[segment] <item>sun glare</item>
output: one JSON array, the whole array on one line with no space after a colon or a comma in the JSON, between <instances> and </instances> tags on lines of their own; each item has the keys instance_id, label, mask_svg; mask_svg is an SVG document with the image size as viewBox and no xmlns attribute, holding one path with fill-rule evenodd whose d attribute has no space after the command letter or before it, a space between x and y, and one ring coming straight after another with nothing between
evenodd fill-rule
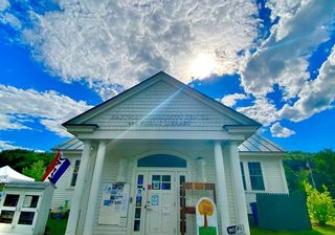
<instances>
[{"instance_id":1,"label":"sun glare","mask_svg":"<svg viewBox=\"0 0 335 235\"><path fill-rule=\"evenodd\" d=\"M216 62L214 57L207 54L199 54L191 63L190 70L191 76L194 78L204 78L209 76L215 72L216 66Z\"/></svg>"}]
</instances>

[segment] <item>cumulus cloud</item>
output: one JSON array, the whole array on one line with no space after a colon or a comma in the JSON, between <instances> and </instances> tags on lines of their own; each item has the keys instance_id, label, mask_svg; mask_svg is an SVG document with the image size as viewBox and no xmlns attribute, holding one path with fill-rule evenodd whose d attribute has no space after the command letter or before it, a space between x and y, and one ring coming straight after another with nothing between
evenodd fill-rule
<instances>
[{"instance_id":1,"label":"cumulus cloud","mask_svg":"<svg viewBox=\"0 0 335 235\"><path fill-rule=\"evenodd\" d=\"M82 1L64 0L59 2L62 10L49 12L42 15L32 11L33 28L24 30L24 38L32 47L37 58L41 59L50 70L68 81L84 79L94 88L99 91L102 84L113 85L117 84L128 87L160 70L164 70L187 82L197 76L192 69L193 62L199 55L203 55L213 62L210 74L232 73L237 71L241 60L240 51L249 49L253 47L257 32L259 21L254 18L258 12L256 4L250 0L220 1L132 1ZM101 95L106 98L106 92L102 91ZM109 96L118 91L113 90Z\"/></svg>"},{"instance_id":2,"label":"cumulus cloud","mask_svg":"<svg viewBox=\"0 0 335 235\"><path fill-rule=\"evenodd\" d=\"M281 125L279 122L277 122L273 124L270 129L271 132L274 137L282 138L286 138L291 136L295 134L295 131L294 131L282 126Z\"/></svg>"},{"instance_id":3,"label":"cumulus cloud","mask_svg":"<svg viewBox=\"0 0 335 235\"><path fill-rule=\"evenodd\" d=\"M277 110L274 104L270 103L265 97L264 99L258 98L260 99L256 99L253 105L246 107L241 107L237 108L237 111L241 112L250 117L265 125L265 126L269 126L272 123L278 119Z\"/></svg>"},{"instance_id":4,"label":"cumulus cloud","mask_svg":"<svg viewBox=\"0 0 335 235\"><path fill-rule=\"evenodd\" d=\"M17 129L30 129L29 123L37 119L48 130L56 133L61 136L65 136L69 135L60 124L72 117L90 108L91 107L82 101L77 102L69 97L60 94L54 91L39 92L31 89L27 90L20 89L10 86L6 86L0 85L0 130Z\"/></svg>"},{"instance_id":5,"label":"cumulus cloud","mask_svg":"<svg viewBox=\"0 0 335 235\"><path fill-rule=\"evenodd\" d=\"M328 109L333 108L332 104L335 100L335 63L334 59L335 55L335 46L334 46L331 54L328 59L321 67L319 75L317 79L306 82L302 88L299 94L299 100L292 105L286 104L280 111L280 117L288 119L296 122L304 120L310 117L315 114Z\"/></svg>"},{"instance_id":6,"label":"cumulus cloud","mask_svg":"<svg viewBox=\"0 0 335 235\"><path fill-rule=\"evenodd\" d=\"M307 70L308 65L307 58L312 53L314 48L329 38L329 28L327 27L330 23L334 16L335 5L335 1L321 0L314 0L292 1L283 0L281 1L270 1L269 6L273 11L273 17L280 17L279 24L274 28L270 37L261 46L256 53L251 56L242 70L242 83L246 91L252 93L257 96L263 96L272 91L273 84L277 84L281 87L284 94L284 99L288 99L297 96L301 90L302 86L309 77Z\"/></svg>"},{"instance_id":7,"label":"cumulus cloud","mask_svg":"<svg viewBox=\"0 0 335 235\"><path fill-rule=\"evenodd\" d=\"M233 93L235 94L231 94L224 96L221 100L222 103L227 106L232 107L236 104L238 100L243 100L248 98L247 95L246 95L242 93Z\"/></svg>"}]
</instances>

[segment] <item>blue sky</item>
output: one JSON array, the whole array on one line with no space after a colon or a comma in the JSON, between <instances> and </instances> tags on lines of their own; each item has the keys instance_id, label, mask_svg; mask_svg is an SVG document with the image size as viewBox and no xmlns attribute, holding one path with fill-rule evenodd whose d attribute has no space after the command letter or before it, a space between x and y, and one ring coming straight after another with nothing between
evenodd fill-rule
<instances>
[{"instance_id":1,"label":"blue sky","mask_svg":"<svg viewBox=\"0 0 335 235\"><path fill-rule=\"evenodd\" d=\"M264 124L261 133L287 150L319 151L325 148L335 149L334 133L335 75L335 3L320 0L294 1L229 1L222 5L215 1L211 3L180 3L172 1L128 3L124 1L101 1L99 5L89 1L84 3L67 0L59 4L52 1L27 1L23 3L19 1L0 0L0 150L19 147L40 150L47 150L70 137L59 124L159 71L163 70L209 96L224 103Z\"/></svg>"}]
</instances>

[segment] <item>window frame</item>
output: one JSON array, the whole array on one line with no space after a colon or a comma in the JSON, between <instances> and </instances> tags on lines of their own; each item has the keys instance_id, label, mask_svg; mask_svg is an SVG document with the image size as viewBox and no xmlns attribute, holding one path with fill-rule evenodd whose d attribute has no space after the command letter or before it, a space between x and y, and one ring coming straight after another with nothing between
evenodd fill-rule
<instances>
[{"instance_id":1,"label":"window frame","mask_svg":"<svg viewBox=\"0 0 335 235\"><path fill-rule=\"evenodd\" d=\"M246 191L248 190L246 178L246 174L245 170L244 163L243 161L240 161L241 174L243 187L245 192Z\"/></svg>"},{"instance_id":2,"label":"window frame","mask_svg":"<svg viewBox=\"0 0 335 235\"><path fill-rule=\"evenodd\" d=\"M69 188L72 189L76 186L78 178L79 171L81 162L81 159L80 158L76 158L71 161L72 166L71 171L71 173L69 179ZM74 179L74 174L76 174L77 179L76 177L75 183L76 184L72 185L73 177ZM76 162L79 162L78 168L76 172Z\"/></svg>"},{"instance_id":3,"label":"window frame","mask_svg":"<svg viewBox=\"0 0 335 235\"><path fill-rule=\"evenodd\" d=\"M253 192L265 192L267 189L264 174L264 170L263 165L261 161L248 161L247 164L249 179L250 191ZM251 177L261 177L263 184L263 189L254 189L252 183ZM259 167L261 175L252 175L250 171L250 164L255 164L255 163L259 165Z\"/></svg>"}]
</instances>

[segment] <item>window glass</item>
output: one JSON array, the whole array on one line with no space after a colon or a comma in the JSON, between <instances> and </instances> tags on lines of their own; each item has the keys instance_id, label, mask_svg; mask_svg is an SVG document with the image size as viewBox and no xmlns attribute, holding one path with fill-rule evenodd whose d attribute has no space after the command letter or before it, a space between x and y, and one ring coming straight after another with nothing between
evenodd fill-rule
<instances>
[{"instance_id":1,"label":"window glass","mask_svg":"<svg viewBox=\"0 0 335 235\"><path fill-rule=\"evenodd\" d=\"M75 160L75 162L74 166L71 180L71 184L70 184L73 188L75 185L77 180L80 164L80 160Z\"/></svg>"},{"instance_id":2,"label":"window glass","mask_svg":"<svg viewBox=\"0 0 335 235\"><path fill-rule=\"evenodd\" d=\"M22 207L27 208L36 208L38 203L39 197L38 195L26 195L24 199L24 201Z\"/></svg>"},{"instance_id":3,"label":"window glass","mask_svg":"<svg viewBox=\"0 0 335 235\"><path fill-rule=\"evenodd\" d=\"M15 194L7 194L3 205L7 207L16 207L17 204L19 200L19 195Z\"/></svg>"},{"instance_id":4,"label":"window glass","mask_svg":"<svg viewBox=\"0 0 335 235\"><path fill-rule=\"evenodd\" d=\"M136 231L140 231L141 216L142 204L144 185L144 176L142 175L138 175L137 178L136 193L135 206L134 225L133 230Z\"/></svg>"},{"instance_id":5,"label":"window glass","mask_svg":"<svg viewBox=\"0 0 335 235\"><path fill-rule=\"evenodd\" d=\"M164 190L170 190L171 188L171 176L169 175L163 175L162 178L162 182L161 189Z\"/></svg>"},{"instance_id":6,"label":"window glass","mask_svg":"<svg viewBox=\"0 0 335 235\"><path fill-rule=\"evenodd\" d=\"M161 176L159 175L152 175L152 190L160 190L161 180Z\"/></svg>"},{"instance_id":7,"label":"window glass","mask_svg":"<svg viewBox=\"0 0 335 235\"><path fill-rule=\"evenodd\" d=\"M139 167L164 167L185 168L187 167L187 163L186 160L176 156L165 154L155 154L140 159L138 160L137 165Z\"/></svg>"},{"instance_id":8,"label":"window glass","mask_svg":"<svg viewBox=\"0 0 335 235\"><path fill-rule=\"evenodd\" d=\"M240 165L242 177L244 190L246 190L246 182L245 177L244 166L242 162L240 162Z\"/></svg>"},{"instance_id":9,"label":"window glass","mask_svg":"<svg viewBox=\"0 0 335 235\"><path fill-rule=\"evenodd\" d=\"M33 223L35 212L24 212L22 211L19 218L18 224L26 225L30 225L33 224Z\"/></svg>"},{"instance_id":10,"label":"window glass","mask_svg":"<svg viewBox=\"0 0 335 235\"><path fill-rule=\"evenodd\" d=\"M12 222L14 215L15 211L12 211L2 210L0 216L0 223L8 223L8 224L12 223Z\"/></svg>"},{"instance_id":11,"label":"window glass","mask_svg":"<svg viewBox=\"0 0 335 235\"><path fill-rule=\"evenodd\" d=\"M259 162L249 162L248 165L250 177L250 181L252 189L253 190L265 190L264 182L262 172L261 166Z\"/></svg>"},{"instance_id":12,"label":"window glass","mask_svg":"<svg viewBox=\"0 0 335 235\"><path fill-rule=\"evenodd\" d=\"M171 175L152 175L152 190L171 190Z\"/></svg>"}]
</instances>

